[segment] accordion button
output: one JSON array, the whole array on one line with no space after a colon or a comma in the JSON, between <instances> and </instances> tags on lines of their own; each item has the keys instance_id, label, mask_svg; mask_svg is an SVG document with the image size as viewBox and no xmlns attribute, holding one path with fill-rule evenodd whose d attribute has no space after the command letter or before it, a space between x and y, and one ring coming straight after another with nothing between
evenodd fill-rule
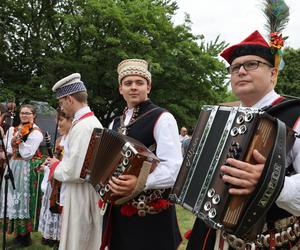
<instances>
[{"instance_id":1,"label":"accordion button","mask_svg":"<svg viewBox=\"0 0 300 250\"><path fill-rule=\"evenodd\" d=\"M241 134L245 134L247 130L247 127L245 125L241 125L238 129L238 133Z\"/></svg>"},{"instance_id":2,"label":"accordion button","mask_svg":"<svg viewBox=\"0 0 300 250\"><path fill-rule=\"evenodd\" d=\"M237 118L236 123L238 124L242 124L243 123L245 119L243 115L239 115Z\"/></svg>"},{"instance_id":3,"label":"accordion button","mask_svg":"<svg viewBox=\"0 0 300 250\"><path fill-rule=\"evenodd\" d=\"M129 163L129 159L128 158L124 158L122 162L123 167L124 166L127 166Z\"/></svg>"},{"instance_id":4,"label":"accordion button","mask_svg":"<svg viewBox=\"0 0 300 250\"><path fill-rule=\"evenodd\" d=\"M132 153L132 151L128 149L127 151L126 149L125 156L127 158L131 157Z\"/></svg>"},{"instance_id":5,"label":"accordion button","mask_svg":"<svg viewBox=\"0 0 300 250\"><path fill-rule=\"evenodd\" d=\"M102 188L99 193L101 195L99 196L104 196L105 192L105 190L106 189Z\"/></svg>"},{"instance_id":6,"label":"accordion button","mask_svg":"<svg viewBox=\"0 0 300 250\"><path fill-rule=\"evenodd\" d=\"M216 193L214 189L212 188L208 190L207 195L209 198L213 197L215 194Z\"/></svg>"},{"instance_id":7,"label":"accordion button","mask_svg":"<svg viewBox=\"0 0 300 250\"><path fill-rule=\"evenodd\" d=\"M234 154L233 153L229 153L225 156L228 158L234 158Z\"/></svg>"},{"instance_id":8,"label":"accordion button","mask_svg":"<svg viewBox=\"0 0 300 250\"><path fill-rule=\"evenodd\" d=\"M207 201L204 205L204 209L205 211L209 211L211 209L212 205L210 201Z\"/></svg>"},{"instance_id":9,"label":"accordion button","mask_svg":"<svg viewBox=\"0 0 300 250\"><path fill-rule=\"evenodd\" d=\"M239 132L238 128L237 127L233 127L231 130L230 135L231 133L231 137L232 135L234 137L235 135L236 137Z\"/></svg>"},{"instance_id":10,"label":"accordion button","mask_svg":"<svg viewBox=\"0 0 300 250\"><path fill-rule=\"evenodd\" d=\"M251 113L246 113L245 117L245 121L248 122L250 122L253 118L253 114Z\"/></svg>"},{"instance_id":11,"label":"accordion button","mask_svg":"<svg viewBox=\"0 0 300 250\"><path fill-rule=\"evenodd\" d=\"M106 184L104 190L106 191L104 192L109 192L110 190L110 188L108 184Z\"/></svg>"},{"instance_id":12,"label":"accordion button","mask_svg":"<svg viewBox=\"0 0 300 250\"><path fill-rule=\"evenodd\" d=\"M233 150L233 155L235 159L239 158L240 155L236 149Z\"/></svg>"},{"instance_id":13,"label":"accordion button","mask_svg":"<svg viewBox=\"0 0 300 250\"><path fill-rule=\"evenodd\" d=\"M209 218L214 218L217 214L216 209L214 208L212 208L208 213Z\"/></svg>"},{"instance_id":14,"label":"accordion button","mask_svg":"<svg viewBox=\"0 0 300 250\"><path fill-rule=\"evenodd\" d=\"M215 197L212 198L212 203L215 204L219 204L221 199L220 200L220 195L217 194L213 196Z\"/></svg>"}]
</instances>

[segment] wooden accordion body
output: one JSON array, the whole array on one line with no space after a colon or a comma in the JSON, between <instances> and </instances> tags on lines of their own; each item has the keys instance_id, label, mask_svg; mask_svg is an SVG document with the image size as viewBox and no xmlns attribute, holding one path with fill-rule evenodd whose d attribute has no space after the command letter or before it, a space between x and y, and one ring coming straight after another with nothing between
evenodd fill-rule
<instances>
[{"instance_id":1,"label":"wooden accordion body","mask_svg":"<svg viewBox=\"0 0 300 250\"><path fill-rule=\"evenodd\" d=\"M222 229L227 232L242 236L246 234L251 227L257 222L276 198L284 180L284 166L276 163L273 169L264 168L263 176L254 194L247 196L235 196L229 195L228 190L231 187L222 180L223 173L220 170L221 165L226 165L226 158L233 158L250 163L255 163L252 154L253 150L256 149L267 158L273 148L276 138L277 124L274 119L258 109L251 108L216 106L204 106L200 114L199 119L173 189L170 195L170 200L179 204L188 210L192 212L210 226L217 229ZM284 147L280 153L285 159L286 136L288 133L290 139L293 133L284 127L284 131L281 142ZM264 183L265 187L259 187Z\"/></svg>"},{"instance_id":2,"label":"wooden accordion body","mask_svg":"<svg viewBox=\"0 0 300 250\"><path fill-rule=\"evenodd\" d=\"M117 177L124 174L134 175L138 177L138 185L142 188L135 192L140 192L144 187L148 174L152 172L159 162L158 158L144 145L138 141L130 137L118 133L112 130L95 128L92 134L84 162L80 177L91 183L100 196L103 202L111 202L116 204L120 204L134 197L128 197L112 196L112 193L109 188L108 182L111 178L113 176Z\"/></svg>"}]
</instances>

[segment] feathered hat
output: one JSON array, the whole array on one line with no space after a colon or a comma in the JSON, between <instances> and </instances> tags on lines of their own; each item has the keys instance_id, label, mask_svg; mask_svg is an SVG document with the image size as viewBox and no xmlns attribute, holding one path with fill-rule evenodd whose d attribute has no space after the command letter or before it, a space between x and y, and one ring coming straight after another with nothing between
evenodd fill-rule
<instances>
[{"instance_id":1,"label":"feathered hat","mask_svg":"<svg viewBox=\"0 0 300 250\"><path fill-rule=\"evenodd\" d=\"M282 52L282 48L284 45L284 40L288 37L282 37L281 33L288 22L289 18L289 9L283 0L265 0L264 5L264 9L263 11L268 23L265 25L268 31L269 35L269 43L265 40L261 34L257 31L254 32L241 42L226 49L220 54L230 65L234 59L241 56L248 55L256 55L261 57L265 59L275 67L279 69L283 68Z\"/></svg>"}]
</instances>

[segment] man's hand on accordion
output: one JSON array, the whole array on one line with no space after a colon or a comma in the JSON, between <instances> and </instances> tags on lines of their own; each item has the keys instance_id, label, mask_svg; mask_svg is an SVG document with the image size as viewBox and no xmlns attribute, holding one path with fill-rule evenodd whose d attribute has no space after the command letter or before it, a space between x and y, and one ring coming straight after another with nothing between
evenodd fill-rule
<instances>
[{"instance_id":1,"label":"man's hand on accordion","mask_svg":"<svg viewBox=\"0 0 300 250\"><path fill-rule=\"evenodd\" d=\"M266 158L262 155L256 150L253 150L253 156L257 164L252 164L231 158L227 158L227 162L230 166L222 165L220 170L224 173L223 177L223 181L233 186L229 188L229 193L233 195L247 195L253 192L261 176Z\"/></svg>"},{"instance_id":2,"label":"man's hand on accordion","mask_svg":"<svg viewBox=\"0 0 300 250\"><path fill-rule=\"evenodd\" d=\"M120 175L118 178L114 177L113 176L109 182L109 186L111 190L115 196L127 196L131 194L136 186L137 181L137 177L134 175Z\"/></svg>"}]
</instances>

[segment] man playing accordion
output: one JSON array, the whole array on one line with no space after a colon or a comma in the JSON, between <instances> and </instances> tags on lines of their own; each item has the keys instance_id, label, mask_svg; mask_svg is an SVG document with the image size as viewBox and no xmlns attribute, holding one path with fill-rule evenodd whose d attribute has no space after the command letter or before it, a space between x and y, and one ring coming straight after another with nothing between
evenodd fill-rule
<instances>
[{"instance_id":1,"label":"man playing accordion","mask_svg":"<svg viewBox=\"0 0 300 250\"><path fill-rule=\"evenodd\" d=\"M247 107L264 108L270 106L274 106L285 101L283 97L279 96L274 90L278 72L278 63L275 62L275 54L273 49L264 39L257 30L243 41L224 50L220 55L230 64L228 71L231 77L231 85L233 93L240 99L241 105ZM289 249L299 244L299 222L297 218L300 214L300 174L296 174L300 172L300 140L296 139L294 144L290 152L287 156L286 168L292 167L295 174L285 177L284 185L274 204L268 212L265 227L261 233L263 238L261 246L255 242L248 244L249 249ZM243 196L252 194L259 182L266 160L258 151L254 149L252 154L257 164L251 164L228 157L227 163L231 166L221 166L221 170L224 174L222 178L224 182L233 185L229 190L230 195L238 195ZM232 249L233 245L229 242L228 237L224 236L219 230L210 229L198 218L194 225L188 244L187 249ZM292 121L293 128L296 132L300 133L300 125L299 118ZM286 123L291 117L286 117L282 120ZM300 113L299 107L297 112Z\"/></svg>"},{"instance_id":2,"label":"man playing accordion","mask_svg":"<svg viewBox=\"0 0 300 250\"><path fill-rule=\"evenodd\" d=\"M111 223L111 234L104 233L104 240L111 250L137 250L141 249L146 250L172 250L176 249L180 243L181 239L176 219L175 207L167 200L168 195L168 191L173 185L177 176L182 159L177 124L173 116L168 111L153 104L148 97L151 89L151 75L148 69L148 62L138 59L123 60L118 66L119 82L119 91L127 103L124 113L113 121L110 128L120 133L125 134L139 141L154 152L160 161L156 168L149 175L143 192L133 199L126 203L120 206L112 206L111 210L107 209L107 224ZM111 189L115 195L119 195L126 196L132 193L137 183L137 177L133 175L121 175L117 178L113 176L109 184ZM109 240L106 236L110 235Z\"/></svg>"}]
</instances>

